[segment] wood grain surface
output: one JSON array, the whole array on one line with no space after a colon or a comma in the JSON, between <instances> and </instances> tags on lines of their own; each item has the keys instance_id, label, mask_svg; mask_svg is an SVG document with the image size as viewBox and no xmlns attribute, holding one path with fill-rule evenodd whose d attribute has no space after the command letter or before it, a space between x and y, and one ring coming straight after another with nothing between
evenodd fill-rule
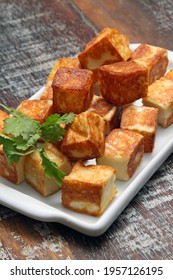
<instances>
[{"instance_id":1,"label":"wood grain surface","mask_svg":"<svg viewBox=\"0 0 173 280\"><path fill-rule=\"evenodd\" d=\"M158 0L145 1L139 0L121 1L105 0L75 0L71 1L45 0L40 1L34 0L0 0L0 46L1 50L0 57L1 74L0 79L1 88L0 93L0 101L9 106L15 107L24 99L28 98L43 86L48 74L56 59L64 56L68 57L73 56L83 49L86 43L93 38L98 31L107 26L115 27L128 36L131 42L143 42L164 47L173 50L173 37L169 35L173 30L172 24L173 12L173 4L171 0L164 1ZM90 237L86 236L58 223L49 223L36 221L0 205L0 259L80 259L173 259L173 153L146 184L107 231L99 237Z\"/></svg>"},{"instance_id":2,"label":"wood grain surface","mask_svg":"<svg viewBox=\"0 0 173 280\"><path fill-rule=\"evenodd\" d=\"M98 1L86 0L81 1L79 0L72 1L77 5L82 12L87 16L94 25L101 29L107 26L115 27L123 33L127 35L132 43L136 43L138 42L151 44L163 47L172 50L172 39L169 32L172 32L172 27L173 5L172 0L160 1L162 0L139 0L135 1L131 0L108 0L106 1L102 0Z\"/></svg>"}]
</instances>

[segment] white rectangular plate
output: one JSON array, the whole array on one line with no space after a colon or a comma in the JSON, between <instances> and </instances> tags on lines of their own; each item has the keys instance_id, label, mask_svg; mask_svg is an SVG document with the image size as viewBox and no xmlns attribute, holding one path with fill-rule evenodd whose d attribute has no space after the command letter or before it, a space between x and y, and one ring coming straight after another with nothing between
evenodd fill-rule
<instances>
[{"instance_id":1,"label":"white rectangular plate","mask_svg":"<svg viewBox=\"0 0 173 280\"><path fill-rule=\"evenodd\" d=\"M61 204L61 191L48 197L43 197L25 182L19 185L15 185L0 176L0 203L18 212L37 220L51 222L58 222L85 234L92 236L98 236L105 232L142 187L149 179L159 167L173 151L173 124L169 128L164 129L159 126L156 137L155 148L151 154L145 154L141 163L133 177L126 182L116 180L116 185L118 189L118 194L103 214L99 217L94 217L87 215L74 212L65 208ZM168 71L173 67L173 51L168 52L169 60ZM31 99L38 99L44 89L42 89L34 95ZM139 44L131 44L132 52Z\"/></svg>"}]
</instances>

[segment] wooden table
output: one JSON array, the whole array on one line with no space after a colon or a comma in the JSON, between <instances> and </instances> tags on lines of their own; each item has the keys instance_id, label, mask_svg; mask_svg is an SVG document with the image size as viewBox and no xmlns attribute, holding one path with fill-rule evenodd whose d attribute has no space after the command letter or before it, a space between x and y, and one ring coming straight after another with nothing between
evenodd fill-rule
<instances>
[{"instance_id":1,"label":"wooden table","mask_svg":"<svg viewBox=\"0 0 173 280\"><path fill-rule=\"evenodd\" d=\"M172 24L173 12L173 2L169 0L165 1L133 0L127 1L105 0L75 0L71 1L45 0L40 1L0 0L1 50L0 58L1 68L1 85L0 100L6 105L16 107L21 100L28 98L43 86L48 74L56 59L63 56L73 56L83 49L86 43L92 39L98 31L107 26L115 27L130 38L131 43L138 42L151 44L173 50ZM173 153L136 196L119 217L105 233L98 237L89 237L58 223L49 223L37 221L17 213L3 206L0 206L0 259L173 259Z\"/></svg>"}]
</instances>

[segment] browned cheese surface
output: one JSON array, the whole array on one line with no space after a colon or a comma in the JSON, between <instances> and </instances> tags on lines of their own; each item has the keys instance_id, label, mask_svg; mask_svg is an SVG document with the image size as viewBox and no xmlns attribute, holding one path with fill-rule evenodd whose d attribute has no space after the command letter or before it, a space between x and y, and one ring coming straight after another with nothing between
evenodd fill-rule
<instances>
[{"instance_id":1,"label":"browned cheese surface","mask_svg":"<svg viewBox=\"0 0 173 280\"><path fill-rule=\"evenodd\" d=\"M0 101L8 106L17 107L21 101L28 98L43 86L53 66L59 57L73 57L83 50L86 44L104 27L116 28L130 39L131 43L141 42L169 49L173 48L173 39L170 35L172 31L173 5L172 0L163 1L137 0L126 1L82 0L49 1L45 0L40 1L0 0L0 24L1 28L0 37L0 54L1 82ZM1 205L0 210L0 260L17 259L123 259L173 259L173 154L172 154L146 184L107 231L99 237L89 237L58 223L40 222L24 216Z\"/></svg>"}]
</instances>

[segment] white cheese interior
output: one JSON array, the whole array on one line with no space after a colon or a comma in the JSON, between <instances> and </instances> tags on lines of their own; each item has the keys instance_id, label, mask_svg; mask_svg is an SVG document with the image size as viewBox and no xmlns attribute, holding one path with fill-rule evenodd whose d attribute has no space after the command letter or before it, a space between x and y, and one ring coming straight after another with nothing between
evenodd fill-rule
<instances>
[{"instance_id":1,"label":"white cheese interior","mask_svg":"<svg viewBox=\"0 0 173 280\"><path fill-rule=\"evenodd\" d=\"M113 167L116 171L116 178L120 180L128 180L129 178L129 176L127 172L128 167L129 157L123 158L119 156L112 158L104 156L104 157L99 158L97 159L97 163L100 164L109 166Z\"/></svg>"},{"instance_id":2,"label":"white cheese interior","mask_svg":"<svg viewBox=\"0 0 173 280\"><path fill-rule=\"evenodd\" d=\"M108 205L114 196L117 191L116 190L115 183L114 185L115 177L116 176L112 176L108 182L107 185L104 189L102 195L101 204L101 208L103 212L104 210Z\"/></svg>"},{"instance_id":3,"label":"white cheese interior","mask_svg":"<svg viewBox=\"0 0 173 280\"><path fill-rule=\"evenodd\" d=\"M105 188L103 188L103 190L100 203L97 204L95 203L80 201L76 201L74 200L70 202L70 206L74 209L79 210L86 210L87 208L88 213L103 212L104 210L108 205L114 196L117 191L114 183L115 179L115 176L111 176L111 177L108 181Z\"/></svg>"},{"instance_id":4,"label":"white cheese interior","mask_svg":"<svg viewBox=\"0 0 173 280\"><path fill-rule=\"evenodd\" d=\"M142 132L143 131L150 133L154 132L154 127L150 127L145 125L136 124L134 125L130 125L132 126L128 125L128 129L133 130L137 130Z\"/></svg>"},{"instance_id":5,"label":"white cheese interior","mask_svg":"<svg viewBox=\"0 0 173 280\"><path fill-rule=\"evenodd\" d=\"M78 210L87 209L89 213L93 213L98 211L99 209L98 205L94 203L88 202L78 201L74 201L74 200L70 202L70 206L74 209Z\"/></svg>"},{"instance_id":6,"label":"white cheese interior","mask_svg":"<svg viewBox=\"0 0 173 280\"><path fill-rule=\"evenodd\" d=\"M106 52L102 54L99 59L94 59L90 57L89 58L87 62L87 68L93 70L104 64L105 61L110 60L114 60L115 58L110 52Z\"/></svg>"},{"instance_id":7,"label":"white cheese interior","mask_svg":"<svg viewBox=\"0 0 173 280\"><path fill-rule=\"evenodd\" d=\"M158 114L158 123L161 125L165 126L167 122L167 121L171 116L173 113L173 106L169 107L170 108L165 107L161 104L157 103L152 100L152 101L146 98L144 100L143 98L143 103L145 106L154 107L159 109Z\"/></svg>"}]
</instances>

